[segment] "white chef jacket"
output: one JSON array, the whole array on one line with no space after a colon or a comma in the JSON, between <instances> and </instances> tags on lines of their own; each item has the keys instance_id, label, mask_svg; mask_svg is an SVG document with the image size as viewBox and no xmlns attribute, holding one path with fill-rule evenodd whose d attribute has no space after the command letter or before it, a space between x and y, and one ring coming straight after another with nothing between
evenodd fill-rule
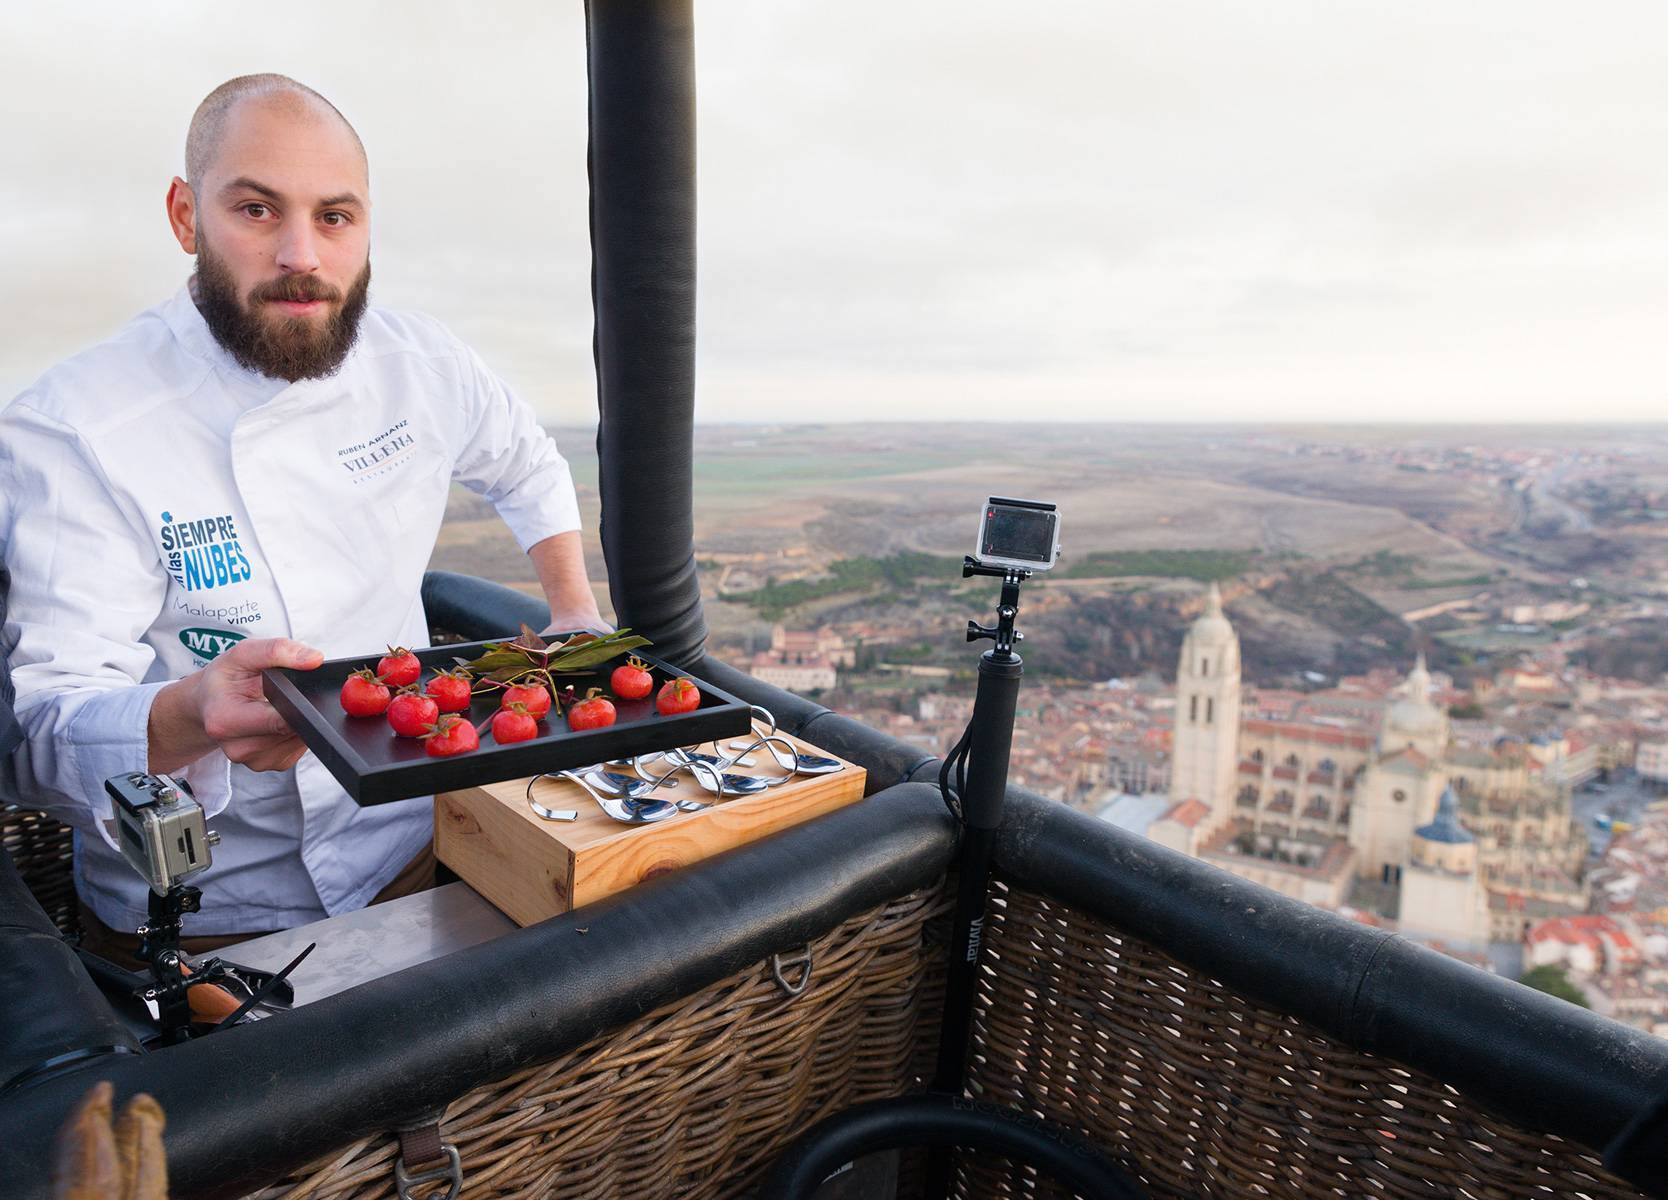
<instances>
[{"instance_id":1,"label":"white chef jacket","mask_svg":"<svg viewBox=\"0 0 1668 1200\"><path fill-rule=\"evenodd\" d=\"M429 317L372 309L364 315L358 342L335 377L288 385L243 369L218 345L184 288L172 300L139 316L110 339L55 367L0 412L0 550L13 578L5 631L25 742L18 752L22 799L75 827L77 889L104 923L131 930L146 919L146 885L114 848L105 778L146 768L149 706L162 685L193 672L241 637L293 637L333 657L379 655L387 644L428 645L419 588L455 479L492 502L523 548L580 525L569 467L531 412L471 351ZM360 809L309 752L289 773L251 773L214 751L182 771L221 838L212 867L191 881L204 890L203 913L186 919L187 933L247 933L287 927L364 906L420 849L432 834L432 805L427 797Z\"/></svg>"}]
</instances>

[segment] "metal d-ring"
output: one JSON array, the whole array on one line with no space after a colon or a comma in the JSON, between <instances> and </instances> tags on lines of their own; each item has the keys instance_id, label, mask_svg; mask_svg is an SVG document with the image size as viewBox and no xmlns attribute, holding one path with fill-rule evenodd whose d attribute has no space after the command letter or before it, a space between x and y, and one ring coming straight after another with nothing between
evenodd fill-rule
<instances>
[{"instance_id":1,"label":"metal d-ring","mask_svg":"<svg viewBox=\"0 0 1668 1200\"><path fill-rule=\"evenodd\" d=\"M811 982L813 967L813 952L810 944L806 943L802 952L786 959L781 953L773 954L770 961L773 979L782 991L791 998L803 994ZM799 980L790 983L785 976L783 967L803 966L803 970Z\"/></svg>"}]
</instances>

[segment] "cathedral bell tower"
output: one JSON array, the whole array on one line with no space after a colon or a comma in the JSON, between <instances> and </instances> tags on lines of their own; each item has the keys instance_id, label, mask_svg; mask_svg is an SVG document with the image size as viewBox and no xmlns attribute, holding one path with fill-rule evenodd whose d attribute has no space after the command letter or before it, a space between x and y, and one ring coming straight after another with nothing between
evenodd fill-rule
<instances>
[{"instance_id":1,"label":"cathedral bell tower","mask_svg":"<svg viewBox=\"0 0 1668 1200\"><path fill-rule=\"evenodd\" d=\"M1178 663L1170 797L1175 802L1197 799L1210 806L1209 831L1222 827L1230 816L1237 766L1241 688L1240 651L1236 633L1223 613L1219 587L1211 583L1203 614L1194 621L1184 639Z\"/></svg>"}]
</instances>

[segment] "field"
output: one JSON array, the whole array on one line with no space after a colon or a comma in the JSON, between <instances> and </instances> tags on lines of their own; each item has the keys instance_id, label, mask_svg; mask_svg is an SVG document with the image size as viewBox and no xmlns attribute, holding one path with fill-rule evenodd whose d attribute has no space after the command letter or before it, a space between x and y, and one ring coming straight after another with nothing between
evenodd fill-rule
<instances>
[{"instance_id":1,"label":"field","mask_svg":"<svg viewBox=\"0 0 1668 1200\"><path fill-rule=\"evenodd\" d=\"M1103 619L1179 628L1206 578L1227 583L1247 644L1269 671L1338 671L1409 654L1415 644L1461 656L1536 643L1473 631L1416 630L1401 616L1490 596L1559 593L1579 571L1582 584L1613 598L1651 595L1668 572L1668 538L1651 513L1657 496L1668 518L1668 440L1660 430L1612 430L1045 426L1015 432L994 425L899 426L703 426L696 430L696 546L716 645L730 649L757 648L774 620L954 621L965 606L953 566L972 545L981 501L991 493L1052 499L1062 508L1062 567L1032 594L1062 627ZM487 505L459 490L449 511L433 563L537 591L525 559ZM555 430L579 485L592 578L602 578L592 430ZM1084 674L1157 666L1173 640L1167 633L1084 661ZM1157 599L1160 611L1143 615L1130 593Z\"/></svg>"}]
</instances>

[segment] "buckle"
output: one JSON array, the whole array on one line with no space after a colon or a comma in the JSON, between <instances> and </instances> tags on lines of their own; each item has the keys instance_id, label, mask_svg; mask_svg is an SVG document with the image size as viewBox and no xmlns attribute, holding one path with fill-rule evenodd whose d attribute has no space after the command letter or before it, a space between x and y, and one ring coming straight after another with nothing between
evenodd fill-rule
<instances>
[{"instance_id":1,"label":"buckle","mask_svg":"<svg viewBox=\"0 0 1668 1200\"><path fill-rule=\"evenodd\" d=\"M460 1155L455 1145L443 1144L441 1148L446 1161L438 1167L412 1173L407 1172L403 1156L395 1158L394 1169L399 1200L423 1200L414 1194L412 1189L428 1184L445 1182L450 1185L443 1197L432 1192L426 1200L456 1200L461 1188L462 1174Z\"/></svg>"}]
</instances>

